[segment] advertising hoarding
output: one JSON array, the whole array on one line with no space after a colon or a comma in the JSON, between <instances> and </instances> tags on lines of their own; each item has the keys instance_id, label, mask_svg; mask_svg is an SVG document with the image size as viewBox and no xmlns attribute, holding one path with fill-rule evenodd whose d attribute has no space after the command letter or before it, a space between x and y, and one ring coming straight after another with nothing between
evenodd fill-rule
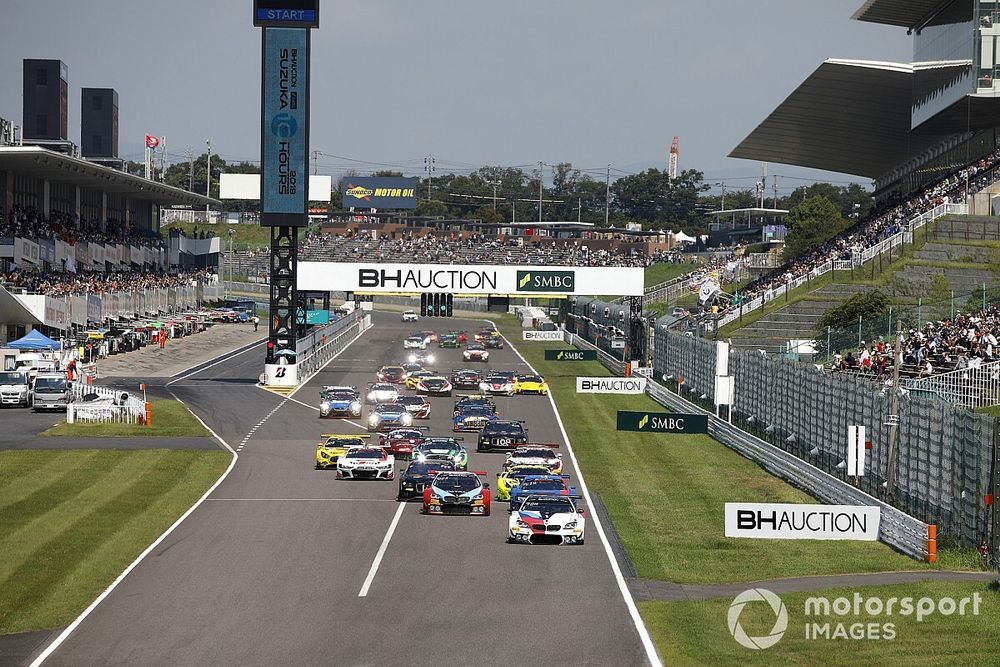
<instances>
[{"instance_id":1,"label":"advertising hoarding","mask_svg":"<svg viewBox=\"0 0 1000 667\"><path fill-rule=\"evenodd\" d=\"M355 208L368 209L414 209L416 205L416 190L418 179L414 178L392 177L345 177L341 183L342 197L342 206L347 209Z\"/></svg>"}]
</instances>

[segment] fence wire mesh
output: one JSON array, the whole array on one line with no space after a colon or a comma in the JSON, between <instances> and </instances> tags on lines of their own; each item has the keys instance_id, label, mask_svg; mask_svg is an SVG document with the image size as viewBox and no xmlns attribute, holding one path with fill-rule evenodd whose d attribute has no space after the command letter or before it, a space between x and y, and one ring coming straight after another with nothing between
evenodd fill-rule
<instances>
[{"instance_id":1,"label":"fence wire mesh","mask_svg":"<svg viewBox=\"0 0 1000 667\"><path fill-rule=\"evenodd\" d=\"M888 502L924 522L937 524L940 534L964 546L977 546L989 536L988 509L983 499L993 488L994 419L963 408L903 392L899 402L899 422L893 490L886 489L887 459L891 389L855 375L824 372L814 366L751 351L730 350L729 373L735 377L735 398L732 415L733 424L839 479L855 483L846 474L847 426L865 425L871 445L865 464L865 475L855 481L863 491ZM710 341L684 336L656 327L653 368L657 378L689 400L714 411L715 344Z\"/></svg>"}]
</instances>

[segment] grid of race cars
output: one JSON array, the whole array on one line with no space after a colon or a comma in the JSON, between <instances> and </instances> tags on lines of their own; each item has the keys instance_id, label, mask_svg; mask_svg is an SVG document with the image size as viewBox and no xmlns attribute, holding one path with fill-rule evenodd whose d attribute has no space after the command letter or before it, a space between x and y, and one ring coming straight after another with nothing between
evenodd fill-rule
<instances>
[{"instance_id":1,"label":"grid of race cars","mask_svg":"<svg viewBox=\"0 0 1000 667\"><path fill-rule=\"evenodd\" d=\"M498 411L497 397L547 396L549 386L541 376L490 367L490 350L504 349L504 337L488 326L471 335L465 331L414 331L402 341L399 363L376 368L373 381L364 386L325 386L320 392L320 419L358 419L368 433L323 433L317 446L315 468L333 471L339 480L376 480L396 483L396 500L419 502L422 514L490 516L493 505L506 502L510 513L507 529L508 543L583 545L587 515L580 505L581 498L563 470L562 456L556 444L532 443L524 421ZM487 470L469 470L468 440L475 439L475 452L499 454L495 485L487 481ZM420 422L430 419L431 412L445 411L451 421L451 433L434 433ZM520 397L505 402L515 411ZM438 369L452 367L447 373Z\"/></svg>"}]
</instances>

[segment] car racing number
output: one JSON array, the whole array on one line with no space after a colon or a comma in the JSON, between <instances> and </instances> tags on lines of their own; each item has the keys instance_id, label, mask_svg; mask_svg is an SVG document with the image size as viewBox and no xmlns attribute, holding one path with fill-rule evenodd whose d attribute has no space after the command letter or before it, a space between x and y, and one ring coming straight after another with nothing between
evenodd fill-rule
<instances>
[{"instance_id":1,"label":"car racing number","mask_svg":"<svg viewBox=\"0 0 1000 667\"><path fill-rule=\"evenodd\" d=\"M504 446L509 446L513 442L511 438L496 438L495 441L497 445Z\"/></svg>"}]
</instances>

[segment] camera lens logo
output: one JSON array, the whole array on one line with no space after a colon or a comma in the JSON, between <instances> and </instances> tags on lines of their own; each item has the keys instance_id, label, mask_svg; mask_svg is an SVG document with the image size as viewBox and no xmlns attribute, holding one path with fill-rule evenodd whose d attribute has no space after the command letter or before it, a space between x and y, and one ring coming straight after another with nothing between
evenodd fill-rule
<instances>
[{"instance_id":1,"label":"camera lens logo","mask_svg":"<svg viewBox=\"0 0 1000 667\"><path fill-rule=\"evenodd\" d=\"M781 639L787 628L788 620L787 610L780 598L774 593L766 589L755 588L744 591L735 598L729 607L727 620L729 631L738 644L750 649L760 650L769 648L777 643ZM749 637L740 624L740 617L745 606L752 602L766 602L775 614L776 620L769 634L761 637Z\"/></svg>"},{"instance_id":2,"label":"camera lens logo","mask_svg":"<svg viewBox=\"0 0 1000 667\"><path fill-rule=\"evenodd\" d=\"M274 116L271 122L271 131L276 136L284 139L292 137L297 133L298 127L296 119L288 113L283 112Z\"/></svg>"}]
</instances>

